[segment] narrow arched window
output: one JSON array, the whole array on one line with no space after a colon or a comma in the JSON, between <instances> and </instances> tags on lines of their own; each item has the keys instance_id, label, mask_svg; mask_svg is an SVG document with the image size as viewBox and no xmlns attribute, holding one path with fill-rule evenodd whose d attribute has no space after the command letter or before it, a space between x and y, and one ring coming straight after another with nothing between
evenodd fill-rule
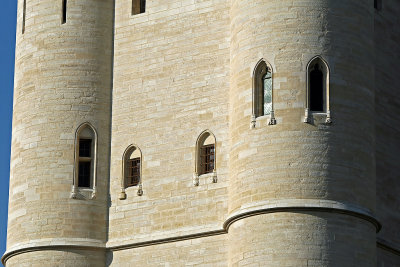
<instances>
[{"instance_id":1,"label":"narrow arched window","mask_svg":"<svg viewBox=\"0 0 400 267\"><path fill-rule=\"evenodd\" d=\"M306 109L305 118L304 122L310 122L313 113L321 113L326 114L326 122L329 123L331 122L329 105L329 68L327 62L319 56L315 56L308 64L307 67L307 90Z\"/></svg>"},{"instance_id":2,"label":"narrow arched window","mask_svg":"<svg viewBox=\"0 0 400 267\"><path fill-rule=\"evenodd\" d=\"M140 14L145 12L146 1L144 0L132 0L132 15Z\"/></svg>"},{"instance_id":3,"label":"narrow arched window","mask_svg":"<svg viewBox=\"0 0 400 267\"><path fill-rule=\"evenodd\" d=\"M138 187L137 195L141 196L143 194L142 185L142 153L138 146L132 144L132 145L128 146L124 152L122 158L122 170L121 191L118 199L126 199L126 194L125 189L131 187Z\"/></svg>"},{"instance_id":4,"label":"narrow arched window","mask_svg":"<svg viewBox=\"0 0 400 267\"><path fill-rule=\"evenodd\" d=\"M270 120L268 124L275 124L276 122L274 117L273 102L273 74L271 65L264 61L265 60L260 60L257 64L254 70L253 77L253 108L252 123L252 127L255 127L255 118L263 116L270 115Z\"/></svg>"},{"instance_id":5,"label":"narrow arched window","mask_svg":"<svg viewBox=\"0 0 400 267\"><path fill-rule=\"evenodd\" d=\"M199 175L204 175L212 172L213 182L217 182L216 173L216 140L214 134L207 130L202 133L199 136L196 143L196 157L194 179L194 183L197 187L199 181L198 179Z\"/></svg>"},{"instance_id":6,"label":"narrow arched window","mask_svg":"<svg viewBox=\"0 0 400 267\"><path fill-rule=\"evenodd\" d=\"M72 199L76 197L79 188L86 189L91 189L93 199L96 195L96 179L97 145L97 134L93 126L89 123L83 123L77 128L75 136L75 156L74 173L73 186L71 194Z\"/></svg>"}]
</instances>

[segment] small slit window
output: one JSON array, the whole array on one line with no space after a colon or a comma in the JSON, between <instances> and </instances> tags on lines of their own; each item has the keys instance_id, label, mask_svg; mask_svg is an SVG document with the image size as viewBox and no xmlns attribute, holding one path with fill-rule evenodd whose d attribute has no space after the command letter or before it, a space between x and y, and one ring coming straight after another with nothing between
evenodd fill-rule
<instances>
[{"instance_id":1,"label":"small slit window","mask_svg":"<svg viewBox=\"0 0 400 267\"><path fill-rule=\"evenodd\" d=\"M23 35L25 31L25 27L26 13L26 0L23 1L23 2L22 23L22 33Z\"/></svg>"},{"instance_id":2,"label":"small slit window","mask_svg":"<svg viewBox=\"0 0 400 267\"><path fill-rule=\"evenodd\" d=\"M146 1L144 0L132 0L132 13L130 14L135 15L140 14L145 12Z\"/></svg>"},{"instance_id":3,"label":"small slit window","mask_svg":"<svg viewBox=\"0 0 400 267\"><path fill-rule=\"evenodd\" d=\"M62 24L66 23L67 11L67 0L62 0Z\"/></svg>"}]
</instances>

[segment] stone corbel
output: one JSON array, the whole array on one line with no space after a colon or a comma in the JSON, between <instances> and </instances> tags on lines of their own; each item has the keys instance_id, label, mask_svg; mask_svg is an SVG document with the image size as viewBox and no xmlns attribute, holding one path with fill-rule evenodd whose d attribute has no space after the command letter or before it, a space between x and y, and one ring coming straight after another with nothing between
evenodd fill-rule
<instances>
[{"instance_id":1,"label":"stone corbel","mask_svg":"<svg viewBox=\"0 0 400 267\"><path fill-rule=\"evenodd\" d=\"M251 116L250 129L252 129L256 127L256 118L254 114Z\"/></svg>"},{"instance_id":2,"label":"stone corbel","mask_svg":"<svg viewBox=\"0 0 400 267\"><path fill-rule=\"evenodd\" d=\"M310 113L308 108L305 109L305 114L303 122L306 123L310 123L310 114L308 113Z\"/></svg>"},{"instance_id":3,"label":"stone corbel","mask_svg":"<svg viewBox=\"0 0 400 267\"><path fill-rule=\"evenodd\" d=\"M91 199L96 199L97 195L97 190L95 185L93 188L93 190L91 195Z\"/></svg>"},{"instance_id":4,"label":"stone corbel","mask_svg":"<svg viewBox=\"0 0 400 267\"><path fill-rule=\"evenodd\" d=\"M143 194L142 185L140 182L139 187L137 193L138 196L142 196Z\"/></svg>"},{"instance_id":5,"label":"stone corbel","mask_svg":"<svg viewBox=\"0 0 400 267\"><path fill-rule=\"evenodd\" d=\"M269 119L268 125L276 125L276 121L274 113L274 110L271 110L270 115L270 121Z\"/></svg>"},{"instance_id":6,"label":"stone corbel","mask_svg":"<svg viewBox=\"0 0 400 267\"><path fill-rule=\"evenodd\" d=\"M331 124L332 122L331 115L330 114L330 110L328 110L327 113L326 119L325 123L327 124Z\"/></svg>"},{"instance_id":7,"label":"stone corbel","mask_svg":"<svg viewBox=\"0 0 400 267\"><path fill-rule=\"evenodd\" d=\"M213 183L217 183L217 173L215 169L213 171L212 177L212 181Z\"/></svg>"},{"instance_id":8,"label":"stone corbel","mask_svg":"<svg viewBox=\"0 0 400 267\"><path fill-rule=\"evenodd\" d=\"M71 199L76 199L77 195L77 187L74 185L73 184L70 196Z\"/></svg>"},{"instance_id":9,"label":"stone corbel","mask_svg":"<svg viewBox=\"0 0 400 267\"><path fill-rule=\"evenodd\" d=\"M127 195L126 196L125 188L123 187L121 187L121 192L119 194L119 199L122 200L126 199Z\"/></svg>"},{"instance_id":10,"label":"stone corbel","mask_svg":"<svg viewBox=\"0 0 400 267\"><path fill-rule=\"evenodd\" d=\"M197 172L193 173L193 185L195 186L199 186L199 177L197 173L195 173Z\"/></svg>"}]
</instances>

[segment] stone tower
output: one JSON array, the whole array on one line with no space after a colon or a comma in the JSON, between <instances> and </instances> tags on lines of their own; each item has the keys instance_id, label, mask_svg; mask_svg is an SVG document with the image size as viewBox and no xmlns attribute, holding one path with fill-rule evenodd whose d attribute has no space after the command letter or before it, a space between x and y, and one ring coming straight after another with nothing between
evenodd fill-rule
<instances>
[{"instance_id":1,"label":"stone tower","mask_svg":"<svg viewBox=\"0 0 400 267\"><path fill-rule=\"evenodd\" d=\"M400 123L394 115L400 112L393 93L399 88L396 78L400 65L393 60L400 52L397 41L400 35L397 19L400 5L393 1L331 0L81 0L19 0L8 236L7 250L2 259L8 266L129 266L323 266L400 266L400 236L395 232L400 223L397 197L400 186L394 169L400 143L396 137L400 131ZM379 117L395 122L389 128Z\"/></svg>"},{"instance_id":2,"label":"stone tower","mask_svg":"<svg viewBox=\"0 0 400 267\"><path fill-rule=\"evenodd\" d=\"M18 19L16 41L16 62L12 143L8 232L7 249L15 252L7 261L7 266L77 266L77 261L84 266L104 266L105 258L106 226L109 161L112 61L113 1L73 0L56 1L52 0L19 0L18 5ZM83 134L93 134L93 146L97 146L97 168L96 175L97 183L87 188L78 189L73 186L75 173L74 167L77 129L83 130ZM29 251L29 253L18 255L18 251Z\"/></svg>"}]
</instances>

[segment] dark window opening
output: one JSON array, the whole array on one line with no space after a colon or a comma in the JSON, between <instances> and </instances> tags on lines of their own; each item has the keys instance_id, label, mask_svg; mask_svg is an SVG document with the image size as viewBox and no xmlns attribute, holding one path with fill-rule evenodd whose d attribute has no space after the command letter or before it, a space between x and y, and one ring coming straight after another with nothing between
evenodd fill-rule
<instances>
[{"instance_id":1,"label":"dark window opening","mask_svg":"<svg viewBox=\"0 0 400 267\"><path fill-rule=\"evenodd\" d=\"M382 0L374 0L374 8L379 11L380 10L382 9Z\"/></svg>"},{"instance_id":2,"label":"dark window opening","mask_svg":"<svg viewBox=\"0 0 400 267\"><path fill-rule=\"evenodd\" d=\"M62 24L66 23L67 7L67 0L63 0L62 5Z\"/></svg>"},{"instance_id":3,"label":"dark window opening","mask_svg":"<svg viewBox=\"0 0 400 267\"><path fill-rule=\"evenodd\" d=\"M132 15L140 14L141 13L145 13L145 7L146 1L144 0L132 0Z\"/></svg>"},{"instance_id":4,"label":"dark window opening","mask_svg":"<svg viewBox=\"0 0 400 267\"><path fill-rule=\"evenodd\" d=\"M313 68L310 73L310 110L313 111L319 111L323 112L324 110L324 104L323 106L324 99L323 92L324 88L323 81L323 73L320 69L320 68L319 64L315 64Z\"/></svg>"},{"instance_id":5,"label":"dark window opening","mask_svg":"<svg viewBox=\"0 0 400 267\"><path fill-rule=\"evenodd\" d=\"M133 159L129 159L127 163L127 169L128 173L127 178L127 186L136 186L139 184L140 180L140 158L135 158Z\"/></svg>"},{"instance_id":6,"label":"dark window opening","mask_svg":"<svg viewBox=\"0 0 400 267\"><path fill-rule=\"evenodd\" d=\"M204 174L213 172L214 168L215 156L215 149L214 144L210 144L212 145L206 145L201 147L200 156L200 170L201 170L200 174Z\"/></svg>"},{"instance_id":7,"label":"dark window opening","mask_svg":"<svg viewBox=\"0 0 400 267\"><path fill-rule=\"evenodd\" d=\"M26 17L25 19L26 15L26 0L24 0L23 3L23 10L22 25L22 34L24 34L25 30L25 21Z\"/></svg>"},{"instance_id":8,"label":"dark window opening","mask_svg":"<svg viewBox=\"0 0 400 267\"><path fill-rule=\"evenodd\" d=\"M79 163L78 182L78 186L81 187L90 187L91 166L91 162L89 161L80 161Z\"/></svg>"},{"instance_id":9,"label":"dark window opening","mask_svg":"<svg viewBox=\"0 0 400 267\"><path fill-rule=\"evenodd\" d=\"M90 139L80 139L79 142L79 157L91 157L91 152L92 140Z\"/></svg>"}]
</instances>

